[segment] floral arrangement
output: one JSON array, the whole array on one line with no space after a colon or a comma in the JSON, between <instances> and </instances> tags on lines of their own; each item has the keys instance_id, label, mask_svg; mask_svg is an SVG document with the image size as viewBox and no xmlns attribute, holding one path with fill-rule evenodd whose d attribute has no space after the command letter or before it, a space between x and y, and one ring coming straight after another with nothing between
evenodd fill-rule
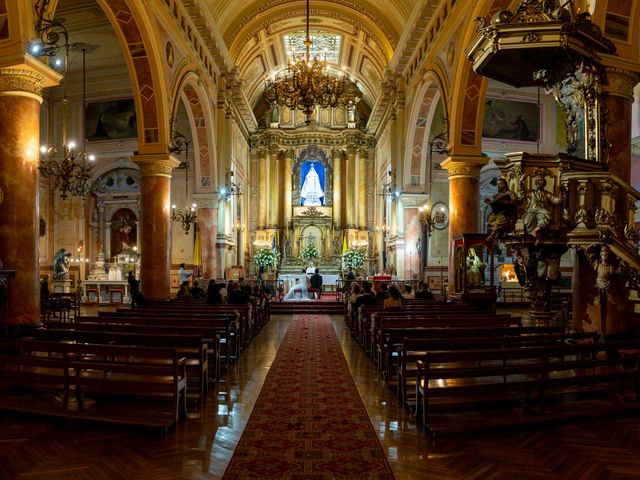
<instances>
[{"instance_id":1,"label":"floral arrangement","mask_svg":"<svg viewBox=\"0 0 640 480\"><path fill-rule=\"evenodd\" d=\"M307 244L302 250L300 253L300 255L304 260L309 261L319 257L321 255L315 245L311 244Z\"/></svg>"},{"instance_id":2,"label":"floral arrangement","mask_svg":"<svg viewBox=\"0 0 640 480\"><path fill-rule=\"evenodd\" d=\"M263 267L264 269L273 268L279 263L280 257L279 252L275 251L268 247L263 247L255 252L254 257L254 261L257 267Z\"/></svg>"},{"instance_id":3,"label":"floral arrangement","mask_svg":"<svg viewBox=\"0 0 640 480\"><path fill-rule=\"evenodd\" d=\"M351 267L353 270L357 270L363 268L365 264L365 255L362 249L354 248L349 248L342 256L342 260L343 268L347 268Z\"/></svg>"}]
</instances>

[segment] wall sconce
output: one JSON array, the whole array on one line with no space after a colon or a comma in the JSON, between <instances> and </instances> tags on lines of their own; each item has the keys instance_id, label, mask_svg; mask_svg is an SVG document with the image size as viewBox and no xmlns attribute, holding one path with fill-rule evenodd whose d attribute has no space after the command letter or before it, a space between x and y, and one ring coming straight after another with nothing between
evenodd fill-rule
<instances>
[{"instance_id":1,"label":"wall sconce","mask_svg":"<svg viewBox=\"0 0 640 480\"><path fill-rule=\"evenodd\" d=\"M225 180L224 184L220 189L219 193L226 198L233 196L237 196L242 194L241 187L232 180L233 175L233 171L227 170L225 174Z\"/></svg>"},{"instance_id":2,"label":"wall sconce","mask_svg":"<svg viewBox=\"0 0 640 480\"><path fill-rule=\"evenodd\" d=\"M188 198L188 192L189 178L188 174L189 168L189 147L190 141L186 136L179 132L173 130L173 125L174 121L172 119L171 126L172 131L171 136L172 143L169 147L169 153L178 153L185 152L185 157L184 162L181 162L178 168L185 168L185 197ZM176 204L172 205L171 220L181 222L185 235L189 234L191 226L197 220L197 206L194 202L191 207L188 207L183 211L176 209Z\"/></svg>"},{"instance_id":3,"label":"wall sconce","mask_svg":"<svg viewBox=\"0 0 640 480\"><path fill-rule=\"evenodd\" d=\"M396 179L395 172L390 170L388 174L389 181L382 185L381 193L379 195L386 197L399 197L400 193L396 188Z\"/></svg>"}]
</instances>

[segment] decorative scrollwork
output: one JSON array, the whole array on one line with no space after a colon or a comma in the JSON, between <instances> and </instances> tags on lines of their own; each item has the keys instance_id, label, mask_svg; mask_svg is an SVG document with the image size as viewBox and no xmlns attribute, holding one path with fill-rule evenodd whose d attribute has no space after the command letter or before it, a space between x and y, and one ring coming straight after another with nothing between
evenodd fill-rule
<instances>
[{"instance_id":1,"label":"decorative scrollwork","mask_svg":"<svg viewBox=\"0 0 640 480\"><path fill-rule=\"evenodd\" d=\"M309 206L306 210L300 213L300 216L310 218L316 218L323 217L325 216L322 211L318 210L317 207L313 206Z\"/></svg>"}]
</instances>

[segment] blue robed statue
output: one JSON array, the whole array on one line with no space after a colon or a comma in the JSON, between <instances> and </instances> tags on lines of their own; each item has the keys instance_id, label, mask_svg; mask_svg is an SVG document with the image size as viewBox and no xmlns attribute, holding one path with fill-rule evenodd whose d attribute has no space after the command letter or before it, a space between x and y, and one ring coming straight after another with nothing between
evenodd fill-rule
<instances>
[{"instance_id":1,"label":"blue robed statue","mask_svg":"<svg viewBox=\"0 0 640 480\"><path fill-rule=\"evenodd\" d=\"M303 206L322 206L321 198L324 197L324 192L321 185L318 173L316 171L312 161L310 169L305 177L300 194L303 201Z\"/></svg>"}]
</instances>

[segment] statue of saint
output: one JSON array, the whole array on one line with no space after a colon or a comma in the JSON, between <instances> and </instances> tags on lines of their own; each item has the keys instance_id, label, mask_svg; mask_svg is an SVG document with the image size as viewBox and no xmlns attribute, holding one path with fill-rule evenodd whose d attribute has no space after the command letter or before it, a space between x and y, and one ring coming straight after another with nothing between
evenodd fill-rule
<instances>
[{"instance_id":1,"label":"statue of saint","mask_svg":"<svg viewBox=\"0 0 640 480\"><path fill-rule=\"evenodd\" d=\"M497 182L497 188L498 192L491 198L483 201L492 208L492 213L488 219L488 223L491 228L491 234L487 237L487 241L491 241L495 238L501 239L513 226L517 215L516 207L513 194L509 189L507 182L504 178L499 178Z\"/></svg>"},{"instance_id":2,"label":"statue of saint","mask_svg":"<svg viewBox=\"0 0 640 480\"><path fill-rule=\"evenodd\" d=\"M321 198L324 197L324 193L321 187L319 177L315 169L312 161L310 169L306 176L300 193L304 206L322 206Z\"/></svg>"},{"instance_id":3,"label":"statue of saint","mask_svg":"<svg viewBox=\"0 0 640 480\"><path fill-rule=\"evenodd\" d=\"M529 190L524 188L524 175L520 178L520 183L523 197L526 197L527 205L522 219L525 230L538 240L541 236L542 232L548 228L551 222L553 205L558 205L562 203L564 199L564 195L561 190L559 197L554 195L545 189L547 183L545 177L542 173L534 173L533 180L533 188Z\"/></svg>"},{"instance_id":4,"label":"statue of saint","mask_svg":"<svg viewBox=\"0 0 640 480\"><path fill-rule=\"evenodd\" d=\"M70 276L69 271L71 258L72 254L65 249L61 247L56 253L53 260L54 262L53 268L55 280L69 280Z\"/></svg>"},{"instance_id":5,"label":"statue of saint","mask_svg":"<svg viewBox=\"0 0 640 480\"><path fill-rule=\"evenodd\" d=\"M467 283L470 285L484 285L484 264L481 260L476 253L474 248L470 248L466 259L467 269Z\"/></svg>"}]
</instances>

